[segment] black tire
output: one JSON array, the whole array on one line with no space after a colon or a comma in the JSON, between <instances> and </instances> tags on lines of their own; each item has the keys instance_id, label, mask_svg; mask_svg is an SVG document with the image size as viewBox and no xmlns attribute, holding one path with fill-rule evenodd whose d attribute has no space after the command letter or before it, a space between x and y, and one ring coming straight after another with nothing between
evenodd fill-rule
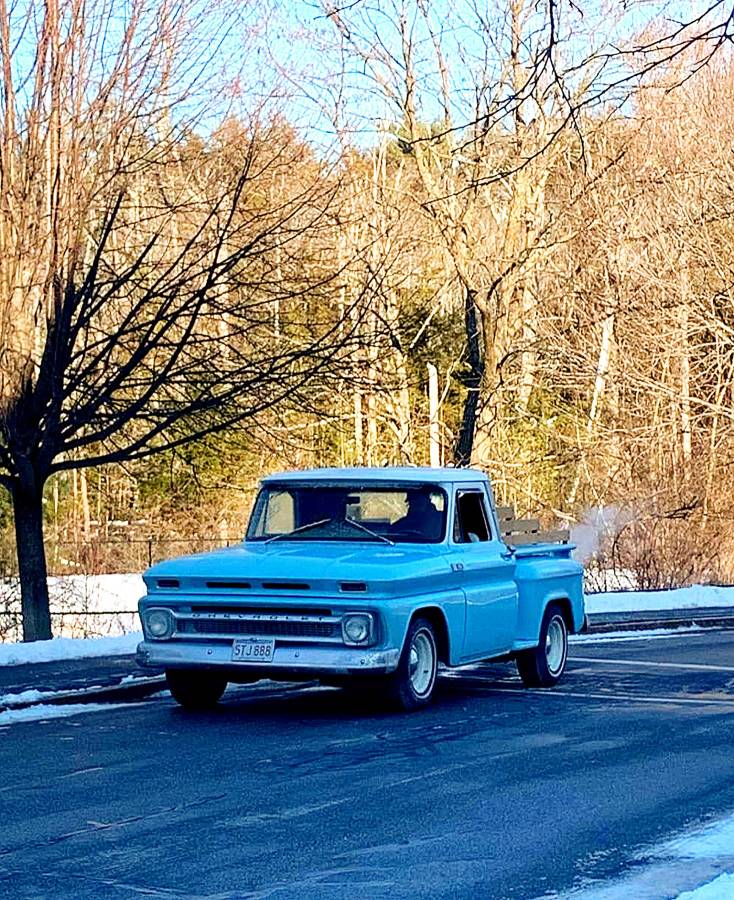
<instances>
[{"instance_id":1,"label":"black tire","mask_svg":"<svg viewBox=\"0 0 734 900\"><path fill-rule=\"evenodd\" d=\"M551 687L559 681L565 669L568 655L568 630L561 606L552 603L546 608L541 625L538 647L519 652L516 657L517 668L524 685L528 687Z\"/></svg>"},{"instance_id":2,"label":"black tire","mask_svg":"<svg viewBox=\"0 0 734 900\"><path fill-rule=\"evenodd\" d=\"M165 671L167 685L172 695L179 705L186 709L193 710L204 710L214 708L223 694L227 686L227 680L220 675L208 671L169 669Z\"/></svg>"},{"instance_id":3,"label":"black tire","mask_svg":"<svg viewBox=\"0 0 734 900\"><path fill-rule=\"evenodd\" d=\"M431 701L435 686L438 661L437 642L433 626L427 619L417 618L411 622L397 669L385 679L386 696L391 706L406 711L411 712L427 706ZM420 665L420 672L415 668Z\"/></svg>"}]
</instances>

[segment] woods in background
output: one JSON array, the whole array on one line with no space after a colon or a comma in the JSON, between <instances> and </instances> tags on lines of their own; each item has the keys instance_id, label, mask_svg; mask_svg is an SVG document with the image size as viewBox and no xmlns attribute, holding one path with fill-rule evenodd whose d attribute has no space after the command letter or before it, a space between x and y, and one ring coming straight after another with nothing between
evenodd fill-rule
<instances>
[{"instance_id":1,"label":"woods in background","mask_svg":"<svg viewBox=\"0 0 734 900\"><path fill-rule=\"evenodd\" d=\"M3 57L0 255L0 459L7 573L21 572L26 638L50 636L44 543L53 569L122 569L143 564L129 548L149 540L224 541L242 534L254 484L265 471L315 465L470 464L491 470L501 501L550 521L581 522L591 508L609 511L605 564L631 570L643 587L732 578L734 295L734 66L724 44L731 22L722 3L701 19L637 21L550 1L544 9L523 0L434 5L413 1L311 9L331 87L301 84L332 117L329 145L296 121L294 106L246 94L234 103L236 76L215 69L216 48L245 38L238 16L220 6L216 23L204 7L133 0L118 19L104 3L51 0L37 7L0 7L0 48ZM608 48L624 32L629 52ZM32 33L36 52L17 37Z\"/></svg>"}]
</instances>

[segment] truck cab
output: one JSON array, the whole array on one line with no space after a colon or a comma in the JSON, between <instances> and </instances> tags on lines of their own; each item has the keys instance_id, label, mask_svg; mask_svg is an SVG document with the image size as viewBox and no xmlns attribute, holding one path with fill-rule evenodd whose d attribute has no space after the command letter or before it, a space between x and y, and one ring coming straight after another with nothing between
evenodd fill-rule
<instances>
[{"instance_id":1,"label":"truck cab","mask_svg":"<svg viewBox=\"0 0 734 900\"><path fill-rule=\"evenodd\" d=\"M233 547L159 563L143 574L147 590L139 605L145 640L137 647L140 665L163 667L173 696L186 708L203 708L217 702L228 682L306 678L372 690L405 710L418 709L432 700L439 665L452 668L489 659L513 657L526 686L553 686L564 673L568 635L583 628L582 567L571 558L571 545L541 538L515 546L500 521L488 477L476 469L394 468L319 469L276 474L262 480L243 543Z\"/></svg>"}]
</instances>

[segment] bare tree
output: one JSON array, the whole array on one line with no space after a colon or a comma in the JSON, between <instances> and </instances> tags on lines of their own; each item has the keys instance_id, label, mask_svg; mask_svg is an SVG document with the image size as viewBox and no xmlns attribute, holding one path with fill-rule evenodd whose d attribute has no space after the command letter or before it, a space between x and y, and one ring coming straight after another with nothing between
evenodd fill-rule
<instances>
[{"instance_id":1,"label":"bare tree","mask_svg":"<svg viewBox=\"0 0 734 900\"><path fill-rule=\"evenodd\" d=\"M544 51L553 24L525 0L499 0L484 7L469 1L453 5L447 17L419 0L387 0L371 7L325 8L346 51L359 57L372 90L380 93L394 115L394 143L410 163L415 177L403 179L403 205L421 210L427 247L440 255L456 312L462 317L466 343L464 357L464 406L454 454L456 460L490 466L503 407L509 401L523 413L533 393L539 298L538 274L564 229L557 209L551 216L545 201L548 181L560 159L570 152L584 154L578 139L580 122L569 128L568 106L580 104L593 75L582 67L571 90L559 80Z\"/></svg>"},{"instance_id":2,"label":"bare tree","mask_svg":"<svg viewBox=\"0 0 734 900\"><path fill-rule=\"evenodd\" d=\"M284 278L283 258L296 257L304 236L328 229L327 212L336 191L335 180L291 134L254 117L224 148L215 136L202 139L193 134L207 71L211 73L218 44L227 41L231 18L185 0L131 0L121 18L108 0L46 0L45 4L8 7L0 0L1 117L0 148L0 449L1 481L13 498L25 640L51 637L43 532L43 491L53 472L141 458L186 443L255 416L287 398L307 405L310 385L317 375L323 390L356 341L355 297L350 315L339 315L332 300L338 268L316 264ZM288 172L288 185L273 199L272 183Z\"/></svg>"},{"instance_id":3,"label":"bare tree","mask_svg":"<svg viewBox=\"0 0 734 900\"><path fill-rule=\"evenodd\" d=\"M585 3L550 0L544 4L507 0L478 4L468 0L440 11L419 0L382 0L371 5L322 3L325 13L340 37L341 53L359 58L364 96L373 102L377 95L393 117L396 145L412 161L417 178L413 198L406 191L405 202L419 205L452 279L457 308L463 315L466 344L464 359L465 400L455 453L457 461L497 467L498 434L507 410L514 419L525 416L534 390L540 340L543 276L557 246L570 238L553 184L570 167L577 182L566 198L569 204L597 188L601 167L591 163L589 141L631 98L665 80L668 91L684 83L721 51L734 27L731 8L725 3L696 4L682 21L668 2ZM607 313L589 427L593 428L605 377L614 316ZM360 87L358 78L351 74L348 85Z\"/></svg>"}]
</instances>

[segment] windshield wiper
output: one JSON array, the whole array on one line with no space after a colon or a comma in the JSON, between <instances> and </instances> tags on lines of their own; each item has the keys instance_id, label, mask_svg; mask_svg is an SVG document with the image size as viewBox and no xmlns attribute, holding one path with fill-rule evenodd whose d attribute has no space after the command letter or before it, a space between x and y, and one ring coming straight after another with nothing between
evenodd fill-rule
<instances>
[{"instance_id":1,"label":"windshield wiper","mask_svg":"<svg viewBox=\"0 0 734 900\"><path fill-rule=\"evenodd\" d=\"M287 538L291 536L330 522L338 520L331 518L327 518L306 524L290 531L274 535L263 542L266 544L281 539ZM385 536L370 529L359 522L345 516L343 521L348 524L391 546L394 546L394 542Z\"/></svg>"},{"instance_id":2,"label":"windshield wiper","mask_svg":"<svg viewBox=\"0 0 734 900\"><path fill-rule=\"evenodd\" d=\"M277 534L269 538L264 541L265 544L284 538L290 537L290 536L304 531L333 521L333 518L326 518L324 519L302 525L288 532Z\"/></svg>"},{"instance_id":3,"label":"windshield wiper","mask_svg":"<svg viewBox=\"0 0 734 900\"><path fill-rule=\"evenodd\" d=\"M394 542L385 536L370 529L359 522L345 516L344 521L349 524L374 537L394 547Z\"/></svg>"}]
</instances>

